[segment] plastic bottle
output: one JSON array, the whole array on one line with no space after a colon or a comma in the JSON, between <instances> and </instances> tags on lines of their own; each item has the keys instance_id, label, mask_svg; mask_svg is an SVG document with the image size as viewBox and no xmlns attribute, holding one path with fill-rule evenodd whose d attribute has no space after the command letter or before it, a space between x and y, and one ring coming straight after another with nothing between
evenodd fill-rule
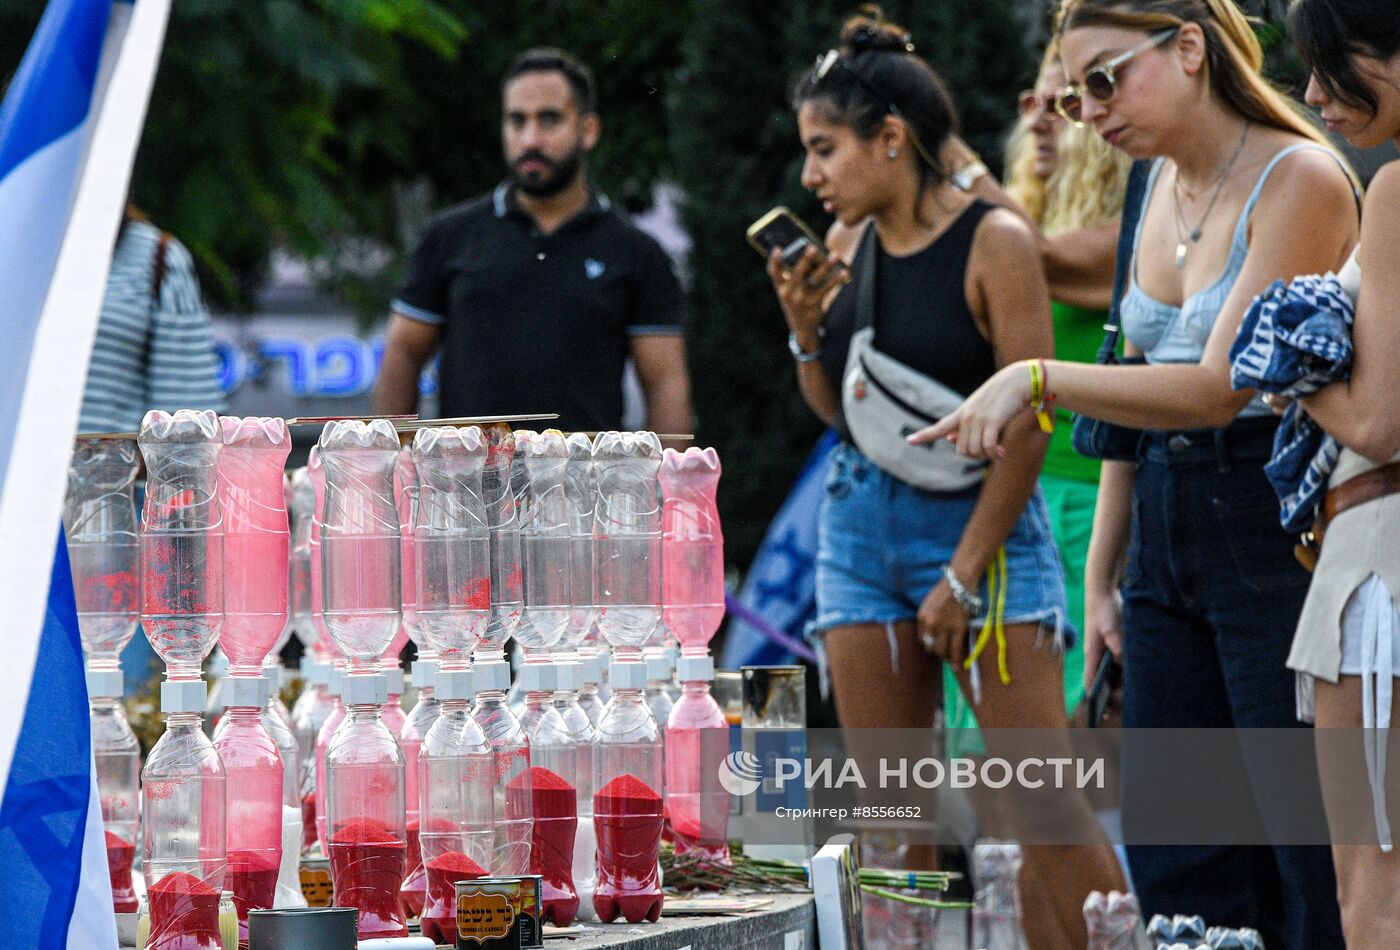
<instances>
[{"instance_id":1,"label":"plastic bottle","mask_svg":"<svg viewBox=\"0 0 1400 950\"><path fill-rule=\"evenodd\" d=\"M424 659L424 652L431 649L418 626L416 594L417 577L416 568L416 548L414 532L419 495L419 481L410 446L402 446L396 457L394 473L394 490L400 530L401 602L401 621L404 635L414 643L420 659Z\"/></svg>"},{"instance_id":2,"label":"plastic bottle","mask_svg":"<svg viewBox=\"0 0 1400 950\"><path fill-rule=\"evenodd\" d=\"M381 708L381 717L389 730L397 739L401 734L406 721L406 715L402 706L402 695L405 685L402 669L396 665L383 668L388 696Z\"/></svg>"},{"instance_id":3,"label":"plastic bottle","mask_svg":"<svg viewBox=\"0 0 1400 950\"><path fill-rule=\"evenodd\" d=\"M139 775L141 766L139 744L127 720L122 702L122 676L120 670L108 669L87 671L92 746L102 815L115 913L135 913L139 907L133 883L133 867L139 820Z\"/></svg>"},{"instance_id":4,"label":"plastic bottle","mask_svg":"<svg viewBox=\"0 0 1400 950\"><path fill-rule=\"evenodd\" d=\"M1107 894L1094 890L1087 896L1083 906L1083 910L1088 936L1087 950L1134 950L1137 946L1137 935L1142 929L1141 915L1135 895L1112 891Z\"/></svg>"},{"instance_id":5,"label":"plastic bottle","mask_svg":"<svg viewBox=\"0 0 1400 950\"><path fill-rule=\"evenodd\" d=\"M137 442L146 464L147 477L141 534L142 591L142 625L153 648L165 663L168 680L199 680L201 664L218 639L224 622L223 520L218 489L217 462L223 439L214 412L179 410L172 415L153 409L144 418Z\"/></svg>"},{"instance_id":6,"label":"plastic bottle","mask_svg":"<svg viewBox=\"0 0 1400 950\"><path fill-rule=\"evenodd\" d=\"M716 494L721 473L720 459L714 449L690 447L683 454L668 448L664 453L658 476L663 495L663 541L662 568L665 623L687 656L703 654L723 619L725 606L723 538L716 500Z\"/></svg>"},{"instance_id":7,"label":"plastic bottle","mask_svg":"<svg viewBox=\"0 0 1400 950\"><path fill-rule=\"evenodd\" d=\"M219 902L225 876L225 777L221 759L200 726L205 694L202 680L167 680L161 687L161 706L166 715L166 729L149 754L142 773L143 863L150 909L150 933L145 950L223 950L219 927Z\"/></svg>"},{"instance_id":8,"label":"plastic bottle","mask_svg":"<svg viewBox=\"0 0 1400 950\"><path fill-rule=\"evenodd\" d=\"M317 636L312 615L311 556L312 523L315 517L316 497L308 468L302 467L290 472L288 504L290 523L288 619L297 637L308 651L315 645Z\"/></svg>"},{"instance_id":9,"label":"plastic bottle","mask_svg":"<svg viewBox=\"0 0 1400 950\"><path fill-rule=\"evenodd\" d=\"M493 806L494 837L490 868L492 876L530 874L530 845L532 833L531 790L529 786L530 750L528 738L519 721L509 708L506 698L510 685L509 666L503 659L478 660L473 671L476 694L472 715L491 747L494 761Z\"/></svg>"},{"instance_id":10,"label":"plastic bottle","mask_svg":"<svg viewBox=\"0 0 1400 950\"><path fill-rule=\"evenodd\" d=\"M520 510L520 526L524 587L523 620L514 636L524 651L524 662L550 662L549 651L560 642L573 615L572 561L573 551L569 500L566 493L566 470L569 463L569 451L562 435L555 429L539 433L519 431L515 434L525 483Z\"/></svg>"},{"instance_id":11,"label":"plastic bottle","mask_svg":"<svg viewBox=\"0 0 1400 950\"><path fill-rule=\"evenodd\" d=\"M605 706L601 697L602 661L598 655L586 655L580 658L580 675L582 679L578 691L577 702L587 715L596 730L601 720Z\"/></svg>"},{"instance_id":12,"label":"plastic bottle","mask_svg":"<svg viewBox=\"0 0 1400 950\"><path fill-rule=\"evenodd\" d=\"M314 752L314 806L312 813L316 836L322 856L327 855L327 787L326 756L335 734L345 719L347 710L341 699L345 684L345 675L342 671L333 669L327 689L328 694L334 703L317 735Z\"/></svg>"},{"instance_id":13,"label":"plastic bottle","mask_svg":"<svg viewBox=\"0 0 1400 950\"><path fill-rule=\"evenodd\" d=\"M493 796L494 756L490 745L468 708L467 698L473 693L472 674L469 670L439 670L434 681L440 714L424 738L420 753L420 845L426 873L426 898L421 918L423 934L442 944L455 942L456 917L454 881L488 875L493 847Z\"/></svg>"},{"instance_id":14,"label":"plastic bottle","mask_svg":"<svg viewBox=\"0 0 1400 950\"><path fill-rule=\"evenodd\" d=\"M1026 950L1018 883L1022 859L1019 845L1013 842L984 839L974 845L974 869L976 885L973 914L973 941L975 946L989 950Z\"/></svg>"},{"instance_id":15,"label":"plastic bottle","mask_svg":"<svg viewBox=\"0 0 1400 950\"><path fill-rule=\"evenodd\" d=\"M720 768L729 752L729 726L723 711L712 696L710 686L714 677L713 660L707 655L681 657L678 671L682 684L682 696L672 710L666 725L666 795L669 818L677 854L697 852L706 860L726 864L730 861L726 834L732 797L718 782Z\"/></svg>"},{"instance_id":16,"label":"plastic bottle","mask_svg":"<svg viewBox=\"0 0 1400 950\"><path fill-rule=\"evenodd\" d=\"M401 634L400 533L393 488L393 473L399 449L398 435L389 421L377 419L367 423L356 420L343 420L327 423L318 442L319 457L325 472L326 490L321 521L321 550L324 622L333 641L346 658L350 674L378 673L381 658Z\"/></svg>"},{"instance_id":17,"label":"plastic bottle","mask_svg":"<svg viewBox=\"0 0 1400 950\"><path fill-rule=\"evenodd\" d=\"M593 468L597 489L594 523L594 602L599 631L612 647L615 660L640 660L641 649L654 632L662 613L661 565L662 525L658 478L662 449L654 432L606 432L598 434L593 447Z\"/></svg>"},{"instance_id":18,"label":"plastic bottle","mask_svg":"<svg viewBox=\"0 0 1400 950\"><path fill-rule=\"evenodd\" d=\"M227 707L213 742L226 776L226 815L227 865L223 888L233 892L238 915L240 943L248 943L247 916L250 909L269 909L274 906L282 852L282 820L283 764L277 748L261 720L268 701L267 682L261 677L229 677L225 683Z\"/></svg>"},{"instance_id":19,"label":"plastic bottle","mask_svg":"<svg viewBox=\"0 0 1400 950\"><path fill-rule=\"evenodd\" d=\"M575 786L577 825L573 853L572 883L579 900L578 917L588 920L596 919L592 899L596 884L596 836L593 819L594 770L593 745L596 739L596 729L593 722L579 703L577 689L580 684L580 664L559 664L557 671L557 687L552 696L552 702L565 726L574 749L573 773L566 776Z\"/></svg>"},{"instance_id":20,"label":"plastic bottle","mask_svg":"<svg viewBox=\"0 0 1400 950\"><path fill-rule=\"evenodd\" d=\"M312 487L314 501L309 540L311 607L311 615L314 638L311 648L312 655L327 662L343 660L343 655L332 639L325 623L324 610L325 597L322 547L323 517L326 489L326 473L320 457L319 446L314 446L309 450L307 470L308 479Z\"/></svg>"},{"instance_id":21,"label":"plastic bottle","mask_svg":"<svg viewBox=\"0 0 1400 950\"><path fill-rule=\"evenodd\" d=\"M417 689L417 699L400 733L400 744L406 762L406 826L409 869L400 890L400 898L408 918L417 918L422 914L426 897L426 877L420 844L420 790L419 779L421 746L440 713L440 707L435 694L436 662L421 659L414 661L412 669L413 681Z\"/></svg>"},{"instance_id":22,"label":"plastic bottle","mask_svg":"<svg viewBox=\"0 0 1400 950\"><path fill-rule=\"evenodd\" d=\"M501 655L506 641L515 634L523 615L523 573L518 516L511 478L515 448L514 435L502 427L489 427L482 434L488 450L482 474L482 497L490 534L490 579L489 583L490 619L481 636L475 652L484 657Z\"/></svg>"},{"instance_id":23,"label":"plastic bottle","mask_svg":"<svg viewBox=\"0 0 1400 950\"><path fill-rule=\"evenodd\" d=\"M658 724L663 727L667 724L674 706L670 691L671 679L670 665L664 653L657 652L647 656L645 660L646 674L646 684L644 695L647 704Z\"/></svg>"},{"instance_id":24,"label":"plastic bottle","mask_svg":"<svg viewBox=\"0 0 1400 950\"><path fill-rule=\"evenodd\" d=\"M120 655L135 631L140 609L140 550L134 496L134 481L138 470L137 447L128 440L83 440L76 445L70 461L64 519L81 640L89 669L117 669Z\"/></svg>"},{"instance_id":25,"label":"plastic bottle","mask_svg":"<svg viewBox=\"0 0 1400 950\"><path fill-rule=\"evenodd\" d=\"M224 623L220 637L221 649L228 656L231 676L259 676L264 661L287 625L290 532L282 472L292 444L283 419L225 417L219 419L223 444L218 456L219 489L224 521L223 542Z\"/></svg>"},{"instance_id":26,"label":"plastic bottle","mask_svg":"<svg viewBox=\"0 0 1400 950\"><path fill-rule=\"evenodd\" d=\"M276 908L306 907L306 901L300 886L299 872L300 856L303 838L302 791L302 770L299 746L292 728L283 717L277 696L278 679L268 675L269 693L268 702L261 714L262 723L277 749L282 766L281 851L281 863L277 880Z\"/></svg>"},{"instance_id":27,"label":"plastic bottle","mask_svg":"<svg viewBox=\"0 0 1400 950\"><path fill-rule=\"evenodd\" d=\"M336 905L358 908L358 939L407 936L407 926L399 900L399 889L407 869L404 791L406 766L397 741L381 720L380 707L387 697L387 685L381 673L347 674L345 690L348 709L344 723L337 729L326 754L328 829L328 848Z\"/></svg>"},{"instance_id":28,"label":"plastic bottle","mask_svg":"<svg viewBox=\"0 0 1400 950\"><path fill-rule=\"evenodd\" d=\"M643 697L645 670L641 663L615 660L610 670L613 692L602 717L594 747L595 776L599 784L593 810L597 841L597 885L593 905L600 920L607 923L621 916L631 923L659 918L663 898L657 865L663 825L664 770L661 732Z\"/></svg>"},{"instance_id":29,"label":"plastic bottle","mask_svg":"<svg viewBox=\"0 0 1400 950\"><path fill-rule=\"evenodd\" d=\"M572 607L569 621L561 641L566 652L565 661L570 659L568 653L575 653L589 633L594 621L593 602L593 524L596 501L596 488L593 472L591 440L584 433L570 433L565 440L568 459L565 469L564 488L570 527L570 562Z\"/></svg>"},{"instance_id":30,"label":"plastic bottle","mask_svg":"<svg viewBox=\"0 0 1400 950\"><path fill-rule=\"evenodd\" d=\"M529 873L542 876L542 918L560 927L567 926L577 917L579 898L573 882L574 850L578 829L577 778L580 754L592 755L591 744L579 744L552 698L559 685L557 668L541 663L523 665L520 676L525 692L525 709L520 722L529 740L531 767L529 777L533 822Z\"/></svg>"}]
</instances>

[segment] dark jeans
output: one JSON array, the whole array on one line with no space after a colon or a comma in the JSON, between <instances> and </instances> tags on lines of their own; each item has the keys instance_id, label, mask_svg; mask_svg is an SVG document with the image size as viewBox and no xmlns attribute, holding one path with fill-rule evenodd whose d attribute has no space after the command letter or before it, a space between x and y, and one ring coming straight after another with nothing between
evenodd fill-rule
<instances>
[{"instance_id":1,"label":"dark jeans","mask_svg":"<svg viewBox=\"0 0 1400 950\"><path fill-rule=\"evenodd\" d=\"M1235 422L1229 429L1146 433L1141 446L1134 496L1133 536L1124 588L1125 728L1301 728L1295 718L1294 674L1284 665L1310 578L1292 557L1292 540L1279 526L1277 500L1261 470L1271 451L1274 419ZM1271 950L1318 950L1343 947L1331 850L1324 846L1129 845L1129 867L1146 919L1155 913L1203 915L1208 925L1257 928ZM1279 777L1270 775L1269 763L1246 752L1238 766L1246 773L1235 787L1253 789L1253 800L1243 804L1252 813ZM1315 772L1284 777L1322 805ZM1133 788L1133 753L1125 747L1124 790ZM1134 820L1132 794L1124 794L1124 825L1129 837ZM1259 814L1260 840L1268 840L1269 815ZM1151 771L1139 754L1138 774Z\"/></svg>"}]
</instances>

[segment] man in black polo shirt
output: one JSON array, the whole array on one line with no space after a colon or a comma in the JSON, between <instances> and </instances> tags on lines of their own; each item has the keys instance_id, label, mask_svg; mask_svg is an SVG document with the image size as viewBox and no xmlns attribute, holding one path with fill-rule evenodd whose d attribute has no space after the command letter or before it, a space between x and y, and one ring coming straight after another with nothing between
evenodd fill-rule
<instances>
[{"instance_id":1,"label":"man in black polo shirt","mask_svg":"<svg viewBox=\"0 0 1400 950\"><path fill-rule=\"evenodd\" d=\"M688 432L692 423L681 323L682 294L666 254L654 240L628 223L587 182L587 156L600 138L591 73L573 58L558 50L533 49L518 56L502 85L504 154L511 177L491 193L442 213L430 223L410 263L404 285L395 302L372 407L379 413L411 412L417 409L419 377L426 362L440 349L440 412L447 417L524 412L558 412L560 428L582 431L617 429L622 424L624 363L631 356L646 394L648 429L661 432Z\"/></svg>"}]
</instances>

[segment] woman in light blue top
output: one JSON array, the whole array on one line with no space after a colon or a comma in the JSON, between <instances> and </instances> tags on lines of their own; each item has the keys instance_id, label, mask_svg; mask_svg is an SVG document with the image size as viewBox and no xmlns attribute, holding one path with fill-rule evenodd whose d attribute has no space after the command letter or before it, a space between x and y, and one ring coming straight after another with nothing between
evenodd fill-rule
<instances>
[{"instance_id":1,"label":"woman in light blue top","mask_svg":"<svg viewBox=\"0 0 1400 950\"><path fill-rule=\"evenodd\" d=\"M1111 649L1124 663L1125 726L1286 728L1295 724L1294 679L1284 663L1309 583L1277 521L1278 506L1261 468L1271 453L1273 421L1254 393L1231 390L1228 351L1249 302L1275 279L1339 269L1357 239L1357 208L1350 174L1319 130L1259 75L1262 53L1246 18L1230 0L1064 0L1059 25L1062 56L1071 85L1059 96L1063 111L1136 159L1154 159L1139 220L1126 293L1119 310L1131 353L1144 355L1148 365L1100 366L1054 361L1005 367L944 421L915 436L916 441L951 436L966 455L1011 455L1021 446L1001 443L1008 422L1028 410L1034 378L1043 381L1044 401L1118 425L1142 428L1135 460L1105 463L1086 575L1086 666ZM1260 928L1268 947L1301 950L1343 946L1329 852L1324 846L1130 846L1128 863L1145 912L1202 914L1209 922ZM1316 774L1277 775L1280 765L1245 748L1242 778L1255 790L1286 783L1321 814ZM1124 752L1124 828L1131 839L1139 790L1150 784L1154 763ZM1255 799L1269 842L1283 837L1268 806Z\"/></svg>"}]
</instances>

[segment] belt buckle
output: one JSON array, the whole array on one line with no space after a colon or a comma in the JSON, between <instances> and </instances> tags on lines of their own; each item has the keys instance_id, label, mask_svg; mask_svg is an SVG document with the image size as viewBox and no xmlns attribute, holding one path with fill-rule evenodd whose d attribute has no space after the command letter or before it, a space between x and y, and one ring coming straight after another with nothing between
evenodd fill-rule
<instances>
[{"instance_id":1,"label":"belt buckle","mask_svg":"<svg viewBox=\"0 0 1400 950\"><path fill-rule=\"evenodd\" d=\"M1310 573L1315 571L1320 555L1320 544L1313 530L1307 530L1300 537L1294 548L1295 559Z\"/></svg>"},{"instance_id":2,"label":"belt buckle","mask_svg":"<svg viewBox=\"0 0 1400 950\"><path fill-rule=\"evenodd\" d=\"M1167 441L1167 448L1172 452L1179 452L1184 450L1192 445L1191 438L1181 433L1177 433L1169 437Z\"/></svg>"}]
</instances>

